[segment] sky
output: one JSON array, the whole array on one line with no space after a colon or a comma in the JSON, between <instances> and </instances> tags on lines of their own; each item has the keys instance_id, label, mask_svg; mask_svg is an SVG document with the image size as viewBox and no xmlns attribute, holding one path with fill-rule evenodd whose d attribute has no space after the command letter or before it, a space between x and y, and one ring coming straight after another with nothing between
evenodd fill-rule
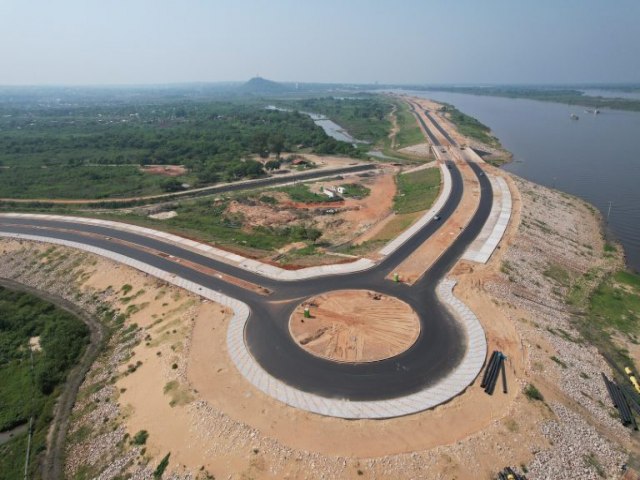
<instances>
[{"instance_id":1,"label":"sky","mask_svg":"<svg viewBox=\"0 0 640 480\"><path fill-rule=\"evenodd\" d=\"M640 0L322 0L0 0L0 85L91 85L242 81L257 75L278 81L337 83L457 84L539 84L640 82Z\"/></svg>"}]
</instances>

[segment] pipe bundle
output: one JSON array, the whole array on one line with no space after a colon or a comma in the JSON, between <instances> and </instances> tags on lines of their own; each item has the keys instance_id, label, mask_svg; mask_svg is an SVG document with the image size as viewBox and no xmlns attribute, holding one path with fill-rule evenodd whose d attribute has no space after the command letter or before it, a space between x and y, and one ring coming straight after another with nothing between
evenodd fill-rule
<instances>
[{"instance_id":1,"label":"pipe bundle","mask_svg":"<svg viewBox=\"0 0 640 480\"><path fill-rule=\"evenodd\" d=\"M638 413L640 413L640 406L630 394L631 393L630 389L622 388L613 381L609 380L603 372L602 376L610 397L614 405L618 410L622 424L626 426L632 426L634 430L638 430L638 427L631 409L632 408Z\"/></svg>"},{"instance_id":2,"label":"pipe bundle","mask_svg":"<svg viewBox=\"0 0 640 480\"><path fill-rule=\"evenodd\" d=\"M502 374L503 393L507 393L507 388L506 371L504 363L507 357L499 351L494 351L491 356L486 368L481 384L487 394L492 395L495 389L497 381L499 375Z\"/></svg>"}]
</instances>

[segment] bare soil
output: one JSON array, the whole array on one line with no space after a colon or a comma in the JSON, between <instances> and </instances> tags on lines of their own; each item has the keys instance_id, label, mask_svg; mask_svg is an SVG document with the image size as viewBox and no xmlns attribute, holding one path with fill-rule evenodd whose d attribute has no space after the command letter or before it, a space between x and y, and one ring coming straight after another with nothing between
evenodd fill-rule
<instances>
[{"instance_id":1,"label":"bare soil","mask_svg":"<svg viewBox=\"0 0 640 480\"><path fill-rule=\"evenodd\" d=\"M353 290L331 292L306 300L295 309L289 320L289 331L299 346L313 355L338 362L370 362L392 357L404 352L414 344L420 334L420 323L417 315L410 306L394 298L371 291ZM310 318L305 318L304 311L309 308Z\"/></svg>"},{"instance_id":2,"label":"bare soil","mask_svg":"<svg viewBox=\"0 0 640 480\"><path fill-rule=\"evenodd\" d=\"M148 174L165 176L170 177L175 177L183 175L189 171L183 166L179 165L148 165L140 168L141 171Z\"/></svg>"}]
</instances>

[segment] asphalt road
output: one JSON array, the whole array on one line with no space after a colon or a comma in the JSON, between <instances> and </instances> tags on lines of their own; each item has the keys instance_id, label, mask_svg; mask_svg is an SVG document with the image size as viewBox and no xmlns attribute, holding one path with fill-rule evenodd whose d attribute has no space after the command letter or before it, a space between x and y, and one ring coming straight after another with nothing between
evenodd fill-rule
<instances>
[{"instance_id":1,"label":"asphalt road","mask_svg":"<svg viewBox=\"0 0 640 480\"><path fill-rule=\"evenodd\" d=\"M366 271L291 282L273 280L158 240L105 227L46 220L0 218L0 231L46 236L88 244L128 256L243 301L250 306L251 314L245 329L245 341L252 355L271 375L298 389L327 397L346 398L353 400L377 400L393 398L413 393L435 383L454 369L465 354L466 340L458 323L437 300L435 288L483 227L492 205L491 186L486 176L480 176L480 166L470 164L478 179L481 189L480 204L471 222L422 278L411 287L385 279L386 275L407 257L451 215L459 203L463 187L461 175L455 164L451 163L452 189L450 197L440 212L441 221L431 221L393 253L376 266ZM356 364L335 363L310 355L296 345L288 331L288 319L295 306L307 298L326 292L341 289L368 289L395 296L411 305L420 316L421 330L419 338L409 350L393 358L370 363ZM268 288L271 292L267 297L193 269L186 265L142 249L137 246L156 250ZM123 240L131 244L118 243Z\"/></svg>"}]
</instances>

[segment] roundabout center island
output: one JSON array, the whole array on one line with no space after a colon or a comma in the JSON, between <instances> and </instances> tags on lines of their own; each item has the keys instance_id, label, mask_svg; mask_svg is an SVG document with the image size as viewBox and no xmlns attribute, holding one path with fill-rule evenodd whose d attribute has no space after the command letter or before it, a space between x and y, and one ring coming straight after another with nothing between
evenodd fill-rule
<instances>
[{"instance_id":1,"label":"roundabout center island","mask_svg":"<svg viewBox=\"0 0 640 480\"><path fill-rule=\"evenodd\" d=\"M417 313L406 303L394 297L368 290L339 290L321 294L307 300L296 307L289 320L289 331L297 345L312 355L336 362L349 363L373 362L393 357L406 351L415 343L420 333L420 323Z\"/></svg>"}]
</instances>

